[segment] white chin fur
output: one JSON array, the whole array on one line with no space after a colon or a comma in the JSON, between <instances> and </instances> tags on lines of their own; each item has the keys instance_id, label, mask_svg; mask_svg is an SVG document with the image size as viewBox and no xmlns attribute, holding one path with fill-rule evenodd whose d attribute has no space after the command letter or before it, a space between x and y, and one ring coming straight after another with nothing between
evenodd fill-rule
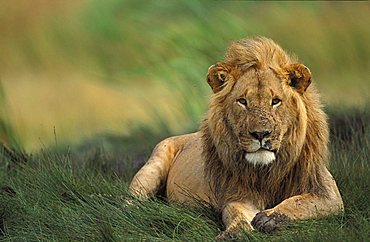
<instances>
[{"instance_id":1,"label":"white chin fur","mask_svg":"<svg viewBox=\"0 0 370 242\"><path fill-rule=\"evenodd\" d=\"M265 150L258 150L258 151L251 153L246 153L245 157L248 162L253 164L256 165L260 164L261 165L267 165L274 161L275 160L275 156L274 152L269 151Z\"/></svg>"}]
</instances>

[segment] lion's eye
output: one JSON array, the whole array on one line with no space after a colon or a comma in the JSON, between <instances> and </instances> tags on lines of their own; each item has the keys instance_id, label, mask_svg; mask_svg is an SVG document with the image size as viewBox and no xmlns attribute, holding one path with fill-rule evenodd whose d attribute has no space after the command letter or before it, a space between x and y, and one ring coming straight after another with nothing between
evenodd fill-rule
<instances>
[{"instance_id":1,"label":"lion's eye","mask_svg":"<svg viewBox=\"0 0 370 242\"><path fill-rule=\"evenodd\" d=\"M243 98L238 98L240 99L237 99L238 104L240 104L244 106L247 106L247 100Z\"/></svg>"},{"instance_id":2,"label":"lion's eye","mask_svg":"<svg viewBox=\"0 0 370 242\"><path fill-rule=\"evenodd\" d=\"M275 98L271 101L273 102L271 103L273 107L276 107L281 104L281 99L277 98Z\"/></svg>"}]
</instances>

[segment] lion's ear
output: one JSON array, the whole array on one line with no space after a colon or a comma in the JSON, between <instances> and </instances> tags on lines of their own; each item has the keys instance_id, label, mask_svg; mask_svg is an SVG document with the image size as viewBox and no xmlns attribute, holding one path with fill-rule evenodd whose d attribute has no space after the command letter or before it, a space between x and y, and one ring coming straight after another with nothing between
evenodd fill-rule
<instances>
[{"instance_id":1,"label":"lion's ear","mask_svg":"<svg viewBox=\"0 0 370 242\"><path fill-rule=\"evenodd\" d=\"M303 94L311 83L311 73L309 69L305 66L302 64L292 64L287 67L288 77L288 84L301 94Z\"/></svg>"},{"instance_id":2,"label":"lion's ear","mask_svg":"<svg viewBox=\"0 0 370 242\"><path fill-rule=\"evenodd\" d=\"M227 81L230 76L232 70L232 66L228 64L224 63L217 63L217 64L210 66L208 70L207 79L208 84L209 84L213 91L215 93L219 92L223 87L223 86Z\"/></svg>"}]
</instances>

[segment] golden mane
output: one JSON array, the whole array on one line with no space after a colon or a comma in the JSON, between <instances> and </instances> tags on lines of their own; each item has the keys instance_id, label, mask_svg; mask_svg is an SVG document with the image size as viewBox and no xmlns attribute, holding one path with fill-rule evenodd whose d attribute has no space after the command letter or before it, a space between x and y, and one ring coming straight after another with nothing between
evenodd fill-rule
<instances>
[{"instance_id":1,"label":"golden mane","mask_svg":"<svg viewBox=\"0 0 370 242\"><path fill-rule=\"evenodd\" d=\"M233 84L227 85L220 91L212 95L207 114L201 125L203 152L205 159L205 173L211 184L215 199L220 205L232 201L241 200L246 198L254 200L262 207L272 208L286 198L299 194L309 193L325 195L323 176L321 172L328 162L328 129L327 118L322 109L316 89L312 84L303 95L291 94L291 102L302 103L302 105L296 105L299 110L291 110L291 115L297 115L295 123L290 126L274 163L269 166L256 165L246 162L242 162L243 154L237 149L236 144L237 137L230 131L232 128L224 114L221 102L229 93ZM223 62L235 67L242 73L252 67L260 70L271 69L275 71L277 75L284 75L284 67L297 61L295 57L290 56L280 47L270 39L258 37L258 38L240 40L232 43L225 56Z\"/></svg>"},{"instance_id":2,"label":"golden mane","mask_svg":"<svg viewBox=\"0 0 370 242\"><path fill-rule=\"evenodd\" d=\"M261 70L271 68L278 69L282 68L288 64L297 62L296 57L287 55L283 49L272 40L264 37L257 37L250 39L244 39L232 42L225 55L224 62L233 65L237 66L244 70L249 67L253 66Z\"/></svg>"}]
</instances>

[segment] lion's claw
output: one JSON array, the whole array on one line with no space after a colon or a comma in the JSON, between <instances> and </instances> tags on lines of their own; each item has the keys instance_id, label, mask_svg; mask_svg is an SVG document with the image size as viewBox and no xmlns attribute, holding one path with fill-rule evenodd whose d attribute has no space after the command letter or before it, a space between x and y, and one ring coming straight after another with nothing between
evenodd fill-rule
<instances>
[{"instance_id":1,"label":"lion's claw","mask_svg":"<svg viewBox=\"0 0 370 242\"><path fill-rule=\"evenodd\" d=\"M289 220L286 216L275 212L268 216L263 212L259 212L253 219L251 223L254 228L259 231L267 233L271 233L277 230L278 229Z\"/></svg>"}]
</instances>

